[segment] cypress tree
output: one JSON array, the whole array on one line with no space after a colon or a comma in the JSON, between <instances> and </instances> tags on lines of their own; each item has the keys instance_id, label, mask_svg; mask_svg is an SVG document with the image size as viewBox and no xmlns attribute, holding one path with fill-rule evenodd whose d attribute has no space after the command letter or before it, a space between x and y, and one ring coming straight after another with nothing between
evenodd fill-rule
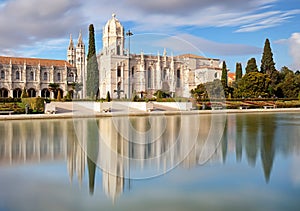
<instances>
[{"instance_id":1,"label":"cypress tree","mask_svg":"<svg viewBox=\"0 0 300 211\"><path fill-rule=\"evenodd\" d=\"M112 101L111 100L110 93L111 92L107 91L106 100L108 102Z\"/></svg>"},{"instance_id":2,"label":"cypress tree","mask_svg":"<svg viewBox=\"0 0 300 211\"><path fill-rule=\"evenodd\" d=\"M90 24L89 27L89 43L87 59L87 71L86 90L86 96L90 97L91 98L96 98L97 92L98 94L99 84L99 73L97 60L96 53L95 41L94 32L94 28L93 24Z\"/></svg>"},{"instance_id":3,"label":"cypress tree","mask_svg":"<svg viewBox=\"0 0 300 211\"><path fill-rule=\"evenodd\" d=\"M275 62L273 60L273 54L270 45L269 39L266 39L264 46L263 55L262 54L261 65L261 73L264 73L270 75L275 71L276 71L275 66Z\"/></svg>"},{"instance_id":4,"label":"cypress tree","mask_svg":"<svg viewBox=\"0 0 300 211\"><path fill-rule=\"evenodd\" d=\"M242 77L242 64L240 63L236 63L236 74L235 72L236 76L236 82L238 82Z\"/></svg>"},{"instance_id":5,"label":"cypress tree","mask_svg":"<svg viewBox=\"0 0 300 211\"><path fill-rule=\"evenodd\" d=\"M252 58L248 60L246 68L246 73L254 72L258 72L257 64L256 63L256 59L254 58Z\"/></svg>"},{"instance_id":6,"label":"cypress tree","mask_svg":"<svg viewBox=\"0 0 300 211\"><path fill-rule=\"evenodd\" d=\"M227 70L226 62L224 61L223 60L222 71L221 81L224 89L226 88L228 83Z\"/></svg>"}]
</instances>

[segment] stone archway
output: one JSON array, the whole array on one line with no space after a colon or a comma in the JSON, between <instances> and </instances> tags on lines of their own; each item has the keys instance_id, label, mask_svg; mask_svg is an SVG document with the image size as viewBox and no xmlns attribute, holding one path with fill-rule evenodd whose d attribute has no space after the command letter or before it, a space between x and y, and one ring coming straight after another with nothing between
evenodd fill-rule
<instances>
[{"instance_id":1,"label":"stone archway","mask_svg":"<svg viewBox=\"0 0 300 211\"><path fill-rule=\"evenodd\" d=\"M49 89L45 88L43 89L42 89L41 93L41 97L44 98L50 98L50 93Z\"/></svg>"},{"instance_id":2,"label":"stone archway","mask_svg":"<svg viewBox=\"0 0 300 211\"><path fill-rule=\"evenodd\" d=\"M13 98L20 98L22 93L22 89L21 88L17 88L13 90Z\"/></svg>"},{"instance_id":3,"label":"stone archway","mask_svg":"<svg viewBox=\"0 0 300 211\"><path fill-rule=\"evenodd\" d=\"M9 93L8 89L4 88L1 88L0 91L0 97L4 98L8 98L9 94Z\"/></svg>"},{"instance_id":4,"label":"stone archway","mask_svg":"<svg viewBox=\"0 0 300 211\"><path fill-rule=\"evenodd\" d=\"M59 91L60 93L61 98L63 98L63 95L64 91L62 89L58 88L57 90L58 91L54 93L54 98L57 99L58 93Z\"/></svg>"},{"instance_id":5,"label":"stone archway","mask_svg":"<svg viewBox=\"0 0 300 211\"><path fill-rule=\"evenodd\" d=\"M33 88L31 88L27 90L28 96L29 97L36 97L36 90Z\"/></svg>"}]
</instances>

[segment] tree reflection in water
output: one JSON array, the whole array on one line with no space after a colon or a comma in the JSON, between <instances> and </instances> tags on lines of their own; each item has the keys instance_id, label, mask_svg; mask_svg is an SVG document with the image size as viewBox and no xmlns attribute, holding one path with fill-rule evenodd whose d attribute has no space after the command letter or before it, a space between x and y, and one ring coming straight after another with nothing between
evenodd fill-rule
<instances>
[{"instance_id":1,"label":"tree reflection in water","mask_svg":"<svg viewBox=\"0 0 300 211\"><path fill-rule=\"evenodd\" d=\"M107 196L114 201L124 190L126 180L139 175L143 178L150 172L151 175L159 175L164 173L179 164L187 168L192 168L199 165L199 160L205 151L204 147L210 147L209 143L205 143L210 130L211 116L205 115L201 116L168 116L162 121L159 116L145 117L130 117L131 126L136 130L132 134L121 118L113 121L111 118L93 119L26 121L12 121L0 122L0 165L10 165L45 161L50 160L67 160L67 167L71 183L75 174L81 185L87 165L88 172L90 194L94 193L96 179L95 175L97 170L102 172L102 186ZM281 137L277 137L280 132L277 127L282 127L281 116L276 114L262 114L258 115L240 114L229 114L227 118L225 129L221 142L208 160L209 163L214 162L224 163L228 156L234 152L237 163L241 162L244 154L250 167L255 167L258 158L259 152L266 183L270 182L271 174L275 156L281 150L283 154L300 152L300 147L296 139L286 140L283 148ZM121 133L116 129L116 123L118 128L124 129ZM290 130L291 138L296 132ZM210 145L215 148L215 142ZM198 137L193 141L192 137Z\"/></svg>"}]
</instances>

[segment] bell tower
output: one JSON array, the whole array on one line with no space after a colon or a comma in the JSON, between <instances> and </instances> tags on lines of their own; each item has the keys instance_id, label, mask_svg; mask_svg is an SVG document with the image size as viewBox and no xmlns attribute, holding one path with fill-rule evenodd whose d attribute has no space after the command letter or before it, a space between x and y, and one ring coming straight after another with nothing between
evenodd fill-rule
<instances>
[{"instance_id":1,"label":"bell tower","mask_svg":"<svg viewBox=\"0 0 300 211\"><path fill-rule=\"evenodd\" d=\"M67 52L67 60L71 65L75 66L76 58L75 50L73 40L72 35L70 35L70 39L69 46Z\"/></svg>"},{"instance_id":2,"label":"bell tower","mask_svg":"<svg viewBox=\"0 0 300 211\"><path fill-rule=\"evenodd\" d=\"M81 31L80 31L78 40L76 48L76 64L78 80L79 82L83 82L84 78L85 59L85 46L82 39L82 35Z\"/></svg>"},{"instance_id":3,"label":"bell tower","mask_svg":"<svg viewBox=\"0 0 300 211\"><path fill-rule=\"evenodd\" d=\"M117 18L115 14L112 14L112 18L107 22L103 30L103 50L104 54L109 55L124 55L124 29L123 27Z\"/></svg>"}]
</instances>

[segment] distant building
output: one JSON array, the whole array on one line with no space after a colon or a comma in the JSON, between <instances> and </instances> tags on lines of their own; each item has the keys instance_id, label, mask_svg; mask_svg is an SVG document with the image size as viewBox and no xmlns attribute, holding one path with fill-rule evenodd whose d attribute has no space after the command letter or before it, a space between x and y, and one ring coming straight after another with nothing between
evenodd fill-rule
<instances>
[{"instance_id":1,"label":"distant building","mask_svg":"<svg viewBox=\"0 0 300 211\"><path fill-rule=\"evenodd\" d=\"M228 86L232 86L236 79L236 77L235 73L230 72L229 71L227 75L228 79Z\"/></svg>"}]
</instances>

